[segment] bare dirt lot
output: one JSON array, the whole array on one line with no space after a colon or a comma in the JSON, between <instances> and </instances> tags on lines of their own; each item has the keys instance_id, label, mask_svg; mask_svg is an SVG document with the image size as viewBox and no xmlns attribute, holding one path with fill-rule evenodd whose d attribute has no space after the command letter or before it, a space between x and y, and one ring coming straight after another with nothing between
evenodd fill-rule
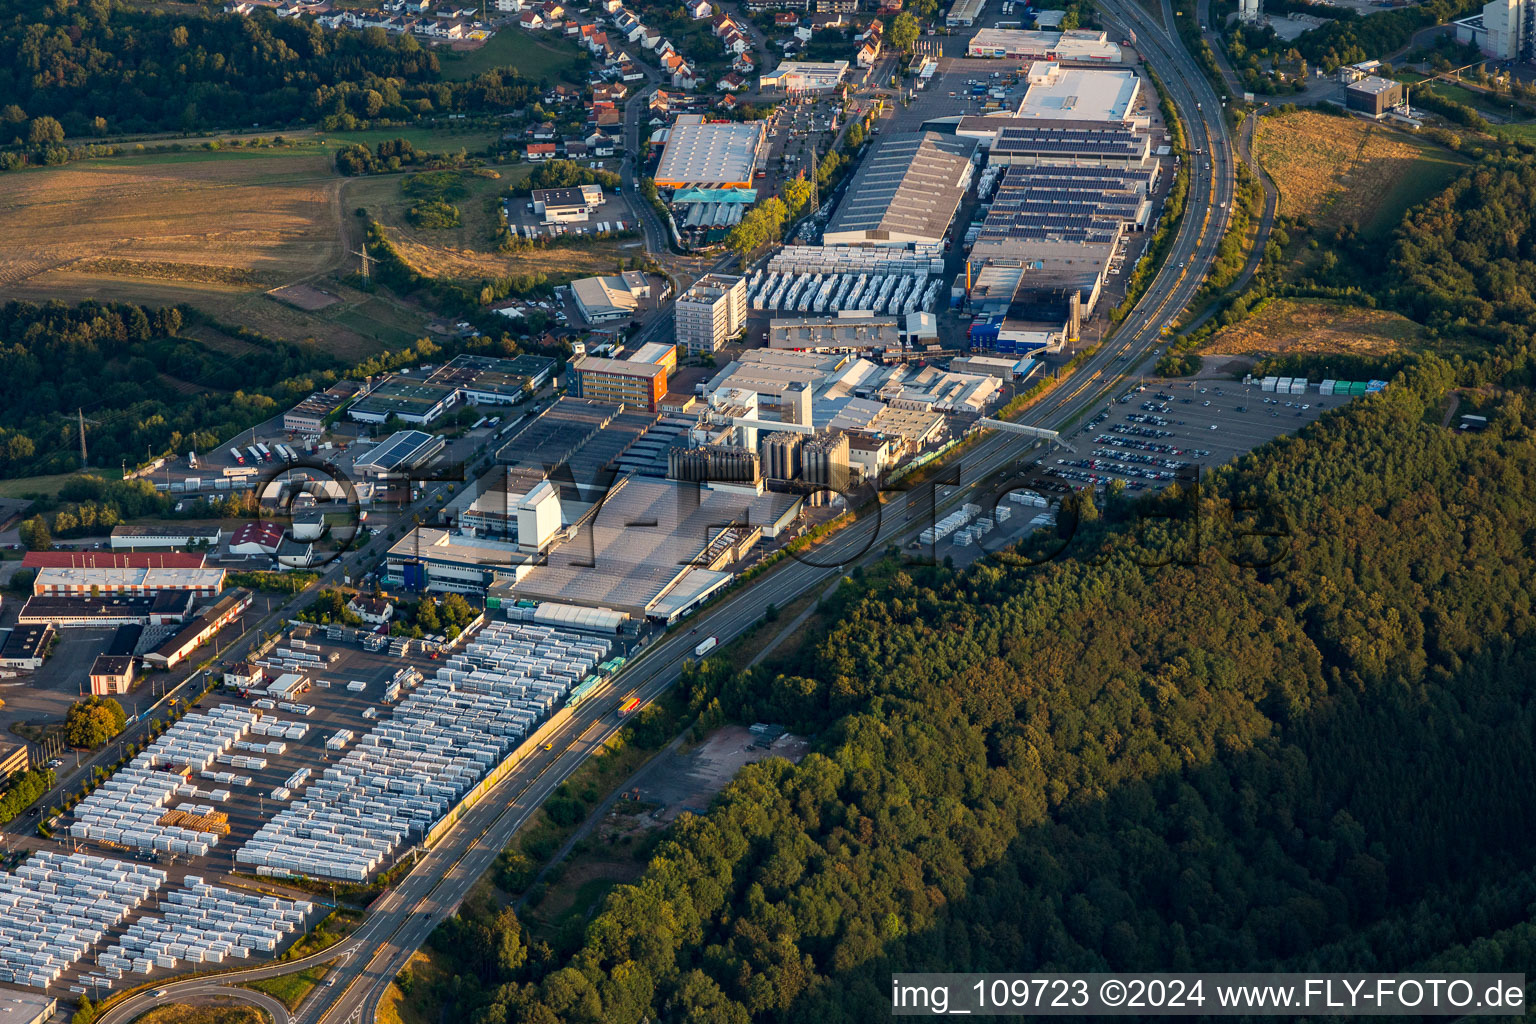
<instances>
[{"instance_id":1,"label":"bare dirt lot","mask_svg":"<svg viewBox=\"0 0 1536 1024\"><path fill-rule=\"evenodd\" d=\"M335 293L307 284L295 284L272 289L268 294L272 297L306 311L315 311L329 307L341 301Z\"/></svg>"},{"instance_id":2,"label":"bare dirt lot","mask_svg":"<svg viewBox=\"0 0 1536 1024\"><path fill-rule=\"evenodd\" d=\"M1383 355L1421 343L1425 334L1419 324L1392 312L1314 299L1278 299L1270 301L1244 320L1214 333L1201 347L1202 353L1254 356L1325 353L1364 356Z\"/></svg>"}]
</instances>

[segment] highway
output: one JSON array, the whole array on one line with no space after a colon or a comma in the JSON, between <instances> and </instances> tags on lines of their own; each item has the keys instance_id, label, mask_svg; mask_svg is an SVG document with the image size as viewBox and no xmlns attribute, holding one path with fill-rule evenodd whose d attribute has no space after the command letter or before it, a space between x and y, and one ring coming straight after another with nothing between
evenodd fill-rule
<instances>
[{"instance_id":1,"label":"highway","mask_svg":"<svg viewBox=\"0 0 1536 1024\"><path fill-rule=\"evenodd\" d=\"M307 958L241 972L228 980L285 972L344 955L330 976L334 983L319 986L292 1017L301 1024L371 1022L384 989L441 920L455 911L475 882L549 794L622 726L614 709L631 691L648 702L674 684L699 640L712 634L726 644L760 620L770 604L781 608L895 544L899 546L960 502L975 500L989 508L998 497L981 489L1029 454L1039 443L1007 431L987 432L956 461L953 489L937 501L924 491L889 494L867 514L817 548L809 561L783 559L754 582L698 613L689 625L645 647L599 695L585 701L554 728L553 750L536 749L445 835L397 886L376 902L360 929L334 949ZM1222 104L1180 43L1152 21L1134 0L1106 0L1111 18L1136 33L1141 54L1159 75L1184 119L1191 147L1205 154L1189 158L1191 176L1188 206L1164 265L1123 325L1048 396L1026 412L1020 423L1060 428L1096 406L1151 362L1163 328L1193 299L1214 259L1234 194L1233 148L1222 119ZM160 985L175 997L217 993L224 979L197 979ZM143 994L121 1004L101 1019L108 1024L121 1024L146 1007Z\"/></svg>"}]
</instances>

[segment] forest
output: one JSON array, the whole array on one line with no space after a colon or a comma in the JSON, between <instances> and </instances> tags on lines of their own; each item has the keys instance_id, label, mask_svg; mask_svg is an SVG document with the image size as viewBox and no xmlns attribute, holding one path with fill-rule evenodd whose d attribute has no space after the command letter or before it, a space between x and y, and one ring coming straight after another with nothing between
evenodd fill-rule
<instances>
[{"instance_id":1,"label":"forest","mask_svg":"<svg viewBox=\"0 0 1536 1024\"><path fill-rule=\"evenodd\" d=\"M1415 32L1428 26L1442 24L1478 12L1483 5L1477 0L1428 0L1424 3L1381 11L1362 16L1343 8L1329 11L1330 21L1321 27L1304 32L1296 39L1295 46L1304 57L1328 71L1341 65L1371 59L1385 59L1395 51L1409 44Z\"/></svg>"},{"instance_id":2,"label":"forest","mask_svg":"<svg viewBox=\"0 0 1536 1024\"><path fill-rule=\"evenodd\" d=\"M814 736L813 751L798 766L776 759L746 767L706 813L677 821L636 884L617 886L571 949L532 941L511 913L473 904L433 938L454 976L438 993L452 1017L476 1022L860 1022L883 1003L892 969L1524 970L1536 952L1536 794L1527 783L1536 767L1536 572L1526 552L1536 517L1536 419L1526 298L1514 284L1533 275L1528 167L1485 166L1413 213L1364 273L1375 300L1405 303L1424 293L1424 318L1486 342L1479 358L1413 358L1383 394L1354 402L1187 487L1132 501L1121 495L1080 501L1062 537L1036 550L1009 550L966 571L889 559L851 575L822 606L817 633L790 658L748 671L708 660L679 684L697 723L775 721ZM1491 420L1487 431L1470 435L1440 426L1453 390Z\"/></svg>"},{"instance_id":3,"label":"forest","mask_svg":"<svg viewBox=\"0 0 1536 1024\"><path fill-rule=\"evenodd\" d=\"M86 302L74 307L57 301L44 305L12 301L0 306L0 477L62 472L79 468L78 414L87 418L88 451L93 465L117 468L125 460L136 466L148 452L204 450L325 385L343 367L313 345L278 342L245 332L253 350L238 357L215 351L179 334L190 311L177 307L150 309L131 304ZM195 387L163 386L166 378Z\"/></svg>"},{"instance_id":4,"label":"forest","mask_svg":"<svg viewBox=\"0 0 1536 1024\"><path fill-rule=\"evenodd\" d=\"M168 14L104 0L57 0L46 5L0 0L0 145L17 144L46 150L67 140L118 133L248 127L254 115L268 128L313 121L334 129L377 118L402 120L451 111L519 108L535 100L538 83L525 82L515 70L491 71L465 83L442 80L437 57L408 34L326 29L308 19L281 19L261 11L245 16L204 13Z\"/></svg>"}]
</instances>

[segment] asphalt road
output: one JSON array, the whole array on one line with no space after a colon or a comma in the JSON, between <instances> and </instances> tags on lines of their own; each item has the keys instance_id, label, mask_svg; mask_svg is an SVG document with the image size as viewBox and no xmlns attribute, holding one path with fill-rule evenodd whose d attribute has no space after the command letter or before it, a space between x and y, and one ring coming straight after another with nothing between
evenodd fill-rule
<instances>
[{"instance_id":1,"label":"asphalt road","mask_svg":"<svg viewBox=\"0 0 1536 1024\"><path fill-rule=\"evenodd\" d=\"M442 919L455 911L475 882L548 795L622 726L614 709L632 693L648 703L672 685L700 639L712 635L727 643L759 621L770 604L780 607L847 572L853 565L911 537L965 500L990 504L983 490L1040 443L1009 431L989 432L959 460L948 495L936 500L920 491L888 496L866 515L814 551L814 562L786 559L757 580L696 615L689 630L673 633L644 648L604 690L569 713L550 752L536 750L424 854L406 877L375 904L363 925L340 948L308 958L241 973L240 979L283 972L344 954L349 958L333 970L334 984L319 987L295 1016L301 1024L372 1021L379 1000L391 980ZM1129 318L1067 381L1020 419L1025 424L1057 429L1102 402L1128 379L1148 368L1165 324L1182 310L1198 290L1215 257L1234 191L1233 149L1222 122L1220 102L1183 47L1130 0L1106 0L1112 19L1136 30L1140 52L1162 78L1185 121L1191 145L1207 155L1192 158L1190 199L1167 260ZM166 983L167 1001L219 988L216 979ZM131 1018L115 1011L103 1020L116 1024Z\"/></svg>"}]
</instances>

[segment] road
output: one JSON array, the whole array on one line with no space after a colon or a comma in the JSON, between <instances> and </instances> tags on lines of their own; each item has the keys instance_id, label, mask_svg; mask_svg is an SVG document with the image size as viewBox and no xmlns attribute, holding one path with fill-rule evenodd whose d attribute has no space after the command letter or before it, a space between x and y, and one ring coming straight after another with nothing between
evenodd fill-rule
<instances>
[{"instance_id":1,"label":"road","mask_svg":"<svg viewBox=\"0 0 1536 1024\"><path fill-rule=\"evenodd\" d=\"M695 615L691 630L679 630L647 646L598 694L569 713L550 751L536 750L427 851L399 884L377 901L363 925L336 950L261 970L288 971L354 950L367 951L335 967L336 984L320 987L295 1017L302 1024L371 1021L385 988L441 920L455 911L471 888L542 802L623 725L614 710L631 693L648 703L674 684L701 637L713 635L725 644L758 623L770 604L782 608L804 593L829 584L853 566L907 540L961 502L980 499L985 506L997 500L981 490L1039 445L1010 432L985 433L955 467L955 488L941 498L920 490L886 496L863 516L814 551L815 562L791 558L781 561L755 581ZM1127 378L1147 369L1164 327L1194 296L1214 260L1234 191L1233 149L1222 121L1220 103L1186 51L1131 0L1108 0L1106 6L1118 22L1136 29L1143 56L1158 71L1186 122L1191 144L1210 155L1192 160L1190 199L1167 260L1120 330L1020 421L1031 425L1061 427L1107 399ZM175 999L185 992L204 993L219 982L205 979L163 985ZM115 1012L104 1019L111 1024L130 1019Z\"/></svg>"}]
</instances>

